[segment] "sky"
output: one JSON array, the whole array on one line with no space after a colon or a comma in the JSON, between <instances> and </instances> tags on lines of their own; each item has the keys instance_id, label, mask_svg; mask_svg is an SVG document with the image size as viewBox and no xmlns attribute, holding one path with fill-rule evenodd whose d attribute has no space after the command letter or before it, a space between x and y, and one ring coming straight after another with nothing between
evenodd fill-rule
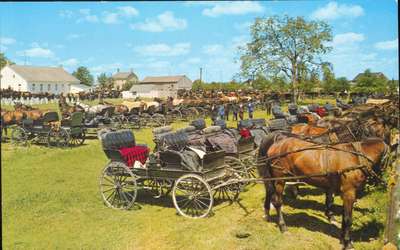
<instances>
[{"instance_id":1,"label":"sky","mask_svg":"<svg viewBox=\"0 0 400 250\"><path fill-rule=\"evenodd\" d=\"M169 75L187 75L192 81L199 78L199 69L203 68L203 81L229 81L237 76L240 70L238 46L243 46L251 40L249 27L257 17L267 18L274 15L302 16L307 20L318 20L327 22L332 27L333 37L331 44L333 50L322 59L332 62L335 76L351 79L368 68L374 72L381 71L390 79L399 79L397 0L327 1L306 1L201 2L46 2L40 3L30 2L0 3L0 51L17 64L43 66L62 66L71 73L79 66L85 66L96 76L103 72L110 76L118 70L123 71L133 70L141 80L146 76Z\"/></svg>"}]
</instances>

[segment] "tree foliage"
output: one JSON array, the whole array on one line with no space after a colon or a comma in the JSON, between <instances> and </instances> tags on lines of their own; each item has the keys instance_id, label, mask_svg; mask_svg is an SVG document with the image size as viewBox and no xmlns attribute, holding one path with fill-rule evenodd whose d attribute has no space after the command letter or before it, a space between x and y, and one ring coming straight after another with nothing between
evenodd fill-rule
<instances>
[{"instance_id":1,"label":"tree foliage","mask_svg":"<svg viewBox=\"0 0 400 250\"><path fill-rule=\"evenodd\" d=\"M5 54L0 52L0 69L1 69L7 65L7 61L10 64L14 64L13 62L8 59L5 55Z\"/></svg>"},{"instance_id":2,"label":"tree foliage","mask_svg":"<svg viewBox=\"0 0 400 250\"><path fill-rule=\"evenodd\" d=\"M94 79L92 75L91 75L89 70L85 67L83 66L81 66L77 68L77 70L72 73L79 81L80 79L81 84L87 85L88 86L92 86L94 81Z\"/></svg>"},{"instance_id":3,"label":"tree foliage","mask_svg":"<svg viewBox=\"0 0 400 250\"><path fill-rule=\"evenodd\" d=\"M320 56L331 50L331 48L325 44L332 40L332 34L330 26L324 22L316 21L307 21L301 17L294 18L287 16L281 17L275 16L266 19L262 18L257 18L251 28L251 41L244 47L240 48L241 52L241 72L242 76L249 78L259 74L268 75L278 75L281 73L285 74L291 80L292 86L293 98L296 99L296 91L299 78L304 77L305 73L310 71L321 64Z\"/></svg>"},{"instance_id":4,"label":"tree foliage","mask_svg":"<svg viewBox=\"0 0 400 250\"><path fill-rule=\"evenodd\" d=\"M137 81L131 80L129 80L125 82L122 86L121 90L124 91L129 91L136 82Z\"/></svg>"},{"instance_id":5,"label":"tree foliage","mask_svg":"<svg viewBox=\"0 0 400 250\"><path fill-rule=\"evenodd\" d=\"M376 93L386 93L389 91L390 87L389 82L387 78L378 74L376 74L372 73L370 69L366 69L356 80L356 84L353 87L353 91L363 93L369 93L367 94Z\"/></svg>"},{"instance_id":6,"label":"tree foliage","mask_svg":"<svg viewBox=\"0 0 400 250\"><path fill-rule=\"evenodd\" d=\"M106 73L101 73L98 77L97 75L97 80L100 85L101 88L104 89L111 89L113 85L113 81L111 77L107 77Z\"/></svg>"}]
</instances>

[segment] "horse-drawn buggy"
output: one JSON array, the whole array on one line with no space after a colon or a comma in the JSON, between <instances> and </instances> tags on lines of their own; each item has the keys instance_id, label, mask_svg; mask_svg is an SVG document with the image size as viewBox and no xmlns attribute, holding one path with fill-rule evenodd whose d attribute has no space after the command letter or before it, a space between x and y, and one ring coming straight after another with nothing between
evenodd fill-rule
<instances>
[{"instance_id":1,"label":"horse-drawn buggy","mask_svg":"<svg viewBox=\"0 0 400 250\"><path fill-rule=\"evenodd\" d=\"M72 113L70 119L66 119L60 120L57 112L47 112L41 118L34 120L27 118L22 120L22 122L16 126L12 128L11 135L11 142L16 145L27 145L28 141L33 141L46 144L51 147L65 147L70 145L74 146L83 144L85 140L85 128L83 122L83 113L79 112Z\"/></svg>"},{"instance_id":2,"label":"horse-drawn buggy","mask_svg":"<svg viewBox=\"0 0 400 250\"><path fill-rule=\"evenodd\" d=\"M137 145L133 132L129 130L107 131L100 135L104 151L110 161L102 172L100 182L100 189L103 200L107 206L120 209L128 209L133 206L140 189L148 189L160 191L158 197L165 191L164 195L172 191L172 199L175 207L180 215L193 218L199 218L207 216L211 210L215 199L222 192L229 192L237 197L240 191L240 186L232 180L238 180L243 177L240 173L225 162L225 154L224 150L203 151L189 144L189 135L182 131L164 133L164 135L159 137L159 144L155 153L150 154L147 145Z\"/></svg>"}]
</instances>

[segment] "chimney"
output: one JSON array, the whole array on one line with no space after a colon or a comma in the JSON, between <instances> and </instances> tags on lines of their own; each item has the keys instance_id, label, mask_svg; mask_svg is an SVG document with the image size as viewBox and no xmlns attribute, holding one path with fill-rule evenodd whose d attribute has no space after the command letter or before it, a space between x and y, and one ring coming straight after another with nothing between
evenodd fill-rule
<instances>
[{"instance_id":1,"label":"chimney","mask_svg":"<svg viewBox=\"0 0 400 250\"><path fill-rule=\"evenodd\" d=\"M121 71L119 70L121 69L117 68L117 72Z\"/></svg>"}]
</instances>

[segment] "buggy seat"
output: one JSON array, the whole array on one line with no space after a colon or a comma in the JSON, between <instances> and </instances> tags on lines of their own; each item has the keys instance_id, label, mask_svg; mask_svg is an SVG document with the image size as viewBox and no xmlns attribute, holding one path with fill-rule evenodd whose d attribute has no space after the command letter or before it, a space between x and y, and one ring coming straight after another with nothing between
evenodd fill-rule
<instances>
[{"instance_id":1,"label":"buggy seat","mask_svg":"<svg viewBox=\"0 0 400 250\"><path fill-rule=\"evenodd\" d=\"M245 140L247 136L241 138L242 142L243 143L238 142L241 144L248 145L245 147L249 148L251 143L251 140L253 140L258 147L264 137L270 132L270 130L266 125L266 120L263 118L258 119L253 119L243 120L238 123L238 128L241 132L242 131L242 135L246 134L245 132L241 130L249 130L252 139Z\"/></svg>"},{"instance_id":2,"label":"buggy seat","mask_svg":"<svg viewBox=\"0 0 400 250\"><path fill-rule=\"evenodd\" d=\"M206 127L206 123L204 119L203 118L199 118L201 119L193 120L190 124L190 125L195 127L198 130L204 129Z\"/></svg>"},{"instance_id":3,"label":"buggy seat","mask_svg":"<svg viewBox=\"0 0 400 250\"><path fill-rule=\"evenodd\" d=\"M42 127L46 125L49 125L49 123L59 121L59 117L57 112L52 111L46 113L40 118L36 120L33 120L27 119L24 121L23 122L24 125L32 125L35 127Z\"/></svg>"},{"instance_id":4,"label":"buggy seat","mask_svg":"<svg viewBox=\"0 0 400 250\"><path fill-rule=\"evenodd\" d=\"M130 130L119 130L115 131L106 132L100 135L101 140L103 149L108 158L112 160L118 161L122 161L126 163L128 167L132 167L136 160L144 164L149 156L149 148L145 145L136 145L135 140L134 133Z\"/></svg>"},{"instance_id":5,"label":"buggy seat","mask_svg":"<svg viewBox=\"0 0 400 250\"><path fill-rule=\"evenodd\" d=\"M283 130L288 130L288 124L286 120L287 119L274 119L269 121L269 127L270 131Z\"/></svg>"}]
</instances>

